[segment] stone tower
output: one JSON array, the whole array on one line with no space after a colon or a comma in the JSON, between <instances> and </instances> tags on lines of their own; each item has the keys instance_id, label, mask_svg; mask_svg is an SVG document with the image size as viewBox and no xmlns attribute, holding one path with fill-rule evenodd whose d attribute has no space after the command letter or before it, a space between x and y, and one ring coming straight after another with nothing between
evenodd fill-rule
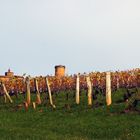
<instances>
[{"instance_id":1,"label":"stone tower","mask_svg":"<svg viewBox=\"0 0 140 140\"><path fill-rule=\"evenodd\" d=\"M64 77L65 75L65 66L61 65L57 65L56 67L55 65L55 76L58 77Z\"/></svg>"}]
</instances>

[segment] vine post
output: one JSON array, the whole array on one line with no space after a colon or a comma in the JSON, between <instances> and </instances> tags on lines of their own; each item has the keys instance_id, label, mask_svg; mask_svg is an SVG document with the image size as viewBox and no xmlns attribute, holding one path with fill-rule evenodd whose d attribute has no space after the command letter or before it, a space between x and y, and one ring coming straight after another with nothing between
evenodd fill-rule
<instances>
[{"instance_id":1,"label":"vine post","mask_svg":"<svg viewBox=\"0 0 140 140\"><path fill-rule=\"evenodd\" d=\"M111 73L110 72L106 72L106 100L107 106L111 105L112 101L111 96Z\"/></svg>"},{"instance_id":2,"label":"vine post","mask_svg":"<svg viewBox=\"0 0 140 140\"><path fill-rule=\"evenodd\" d=\"M50 84L48 78L46 76L46 82L49 95L49 97L50 103L53 108L57 108L56 107L53 103L51 91Z\"/></svg>"},{"instance_id":3,"label":"vine post","mask_svg":"<svg viewBox=\"0 0 140 140\"><path fill-rule=\"evenodd\" d=\"M29 106L31 102L31 98L30 87L30 78L28 77L26 77L26 82L27 94L27 103Z\"/></svg>"},{"instance_id":4,"label":"vine post","mask_svg":"<svg viewBox=\"0 0 140 140\"><path fill-rule=\"evenodd\" d=\"M119 77L117 75L117 83L116 87L117 85L117 90L118 90L120 85L119 82Z\"/></svg>"},{"instance_id":5,"label":"vine post","mask_svg":"<svg viewBox=\"0 0 140 140\"><path fill-rule=\"evenodd\" d=\"M91 106L92 104L92 84L89 76L86 77L86 78L88 90L88 105Z\"/></svg>"},{"instance_id":6,"label":"vine post","mask_svg":"<svg viewBox=\"0 0 140 140\"><path fill-rule=\"evenodd\" d=\"M37 78L33 79L35 80L35 85L37 97L36 103L39 104L41 104L41 101L40 94L38 86L38 82Z\"/></svg>"},{"instance_id":7,"label":"vine post","mask_svg":"<svg viewBox=\"0 0 140 140\"><path fill-rule=\"evenodd\" d=\"M80 81L79 74L77 74L76 81L76 104L79 104L80 102L80 96L79 98L80 90Z\"/></svg>"},{"instance_id":8,"label":"vine post","mask_svg":"<svg viewBox=\"0 0 140 140\"><path fill-rule=\"evenodd\" d=\"M9 99L10 103L13 103L13 101L10 96L8 92L4 83L2 81L1 83L2 87L4 91L5 95L4 94L5 101L6 103L6 97Z\"/></svg>"}]
</instances>

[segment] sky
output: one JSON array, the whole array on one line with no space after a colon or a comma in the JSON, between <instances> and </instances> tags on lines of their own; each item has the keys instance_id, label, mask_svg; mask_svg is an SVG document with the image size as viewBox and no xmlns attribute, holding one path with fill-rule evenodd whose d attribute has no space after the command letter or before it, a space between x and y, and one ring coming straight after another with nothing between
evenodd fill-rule
<instances>
[{"instance_id":1,"label":"sky","mask_svg":"<svg viewBox=\"0 0 140 140\"><path fill-rule=\"evenodd\" d=\"M0 0L0 72L1 75L10 68L16 74L21 75L25 73L29 75L54 75L54 65L66 65L66 74L73 74L86 72L116 70L126 70L140 67L139 59L140 61L140 0L11 0Z\"/></svg>"}]
</instances>

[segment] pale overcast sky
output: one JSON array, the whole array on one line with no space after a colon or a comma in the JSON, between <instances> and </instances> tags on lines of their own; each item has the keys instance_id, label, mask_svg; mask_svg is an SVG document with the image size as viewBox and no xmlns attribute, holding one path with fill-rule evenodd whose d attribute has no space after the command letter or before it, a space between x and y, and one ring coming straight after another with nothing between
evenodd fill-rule
<instances>
[{"instance_id":1,"label":"pale overcast sky","mask_svg":"<svg viewBox=\"0 0 140 140\"><path fill-rule=\"evenodd\" d=\"M61 64L66 66L68 74L82 72L117 70L122 70L140 67L139 59L140 61L140 0L0 0L0 66L0 74L2 74L10 67L16 74L20 74L26 73L32 75L42 75L53 74L55 65Z\"/></svg>"}]
</instances>

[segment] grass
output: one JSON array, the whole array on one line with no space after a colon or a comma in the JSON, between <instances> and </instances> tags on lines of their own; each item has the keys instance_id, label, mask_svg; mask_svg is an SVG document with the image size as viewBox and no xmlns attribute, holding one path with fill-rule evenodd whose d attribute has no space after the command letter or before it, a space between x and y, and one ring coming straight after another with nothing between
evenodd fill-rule
<instances>
[{"instance_id":1,"label":"grass","mask_svg":"<svg viewBox=\"0 0 140 140\"><path fill-rule=\"evenodd\" d=\"M87 97L82 94L81 101L80 105L76 105L72 93L70 93L69 100L70 101L66 101L66 97L63 92L57 97L55 98L56 110L53 110L49 105L48 101L44 101L42 105L38 106L36 110L33 110L31 106L27 112L23 109L25 108L20 109L16 109L16 105L22 103L24 99L21 95L18 100L12 97L15 103L13 104L7 103L5 105L4 100L1 96L0 103L0 139L3 140L125 140L139 140L140 134L140 117L139 113L133 112L127 114L119 113L124 110L125 103L115 103L121 99L124 92L125 91L121 90L112 94L113 103L110 107L106 107L105 103L105 99L101 96L98 97L103 104L103 105L95 109L95 104L91 107L87 107ZM36 98L32 95L32 101ZM44 94L43 97L47 96Z\"/></svg>"}]
</instances>

